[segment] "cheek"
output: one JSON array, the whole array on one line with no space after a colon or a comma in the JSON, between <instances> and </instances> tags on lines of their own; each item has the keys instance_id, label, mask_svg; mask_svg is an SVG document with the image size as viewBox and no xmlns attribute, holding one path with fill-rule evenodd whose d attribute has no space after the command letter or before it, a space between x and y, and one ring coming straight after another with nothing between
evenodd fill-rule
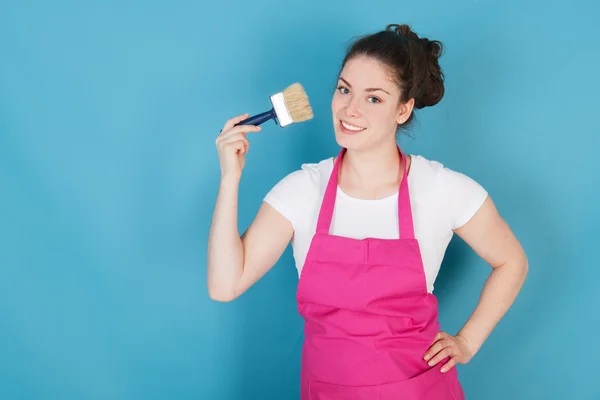
<instances>
[{"instance_id":1,"label":"cheek","mask_svg":"<svg viewBox=\"0 0 600 400\"><path fill-rule=\"evenodd\" d=\"M387 107L383 104L369 104L365 103L360 105L359 109L360 108L363 115L367 116L374 122L380 122L385 121L389 114Z\"/></svg>"},{"instance_id":2,"label":"cheek","mask_svg":"<svg viewBox=\"0 0 600 400\"><path fill-rule=\"evenodd\" d=\"M343 107L343 101L337 94L333 96L331 104L333 112L334 111L338 111L339 109Z\"/></svg>"},{"instance_id":3,"label":"cheek","mask_svg":"<svg viewBox=\"0 0 600 400\"><path fill-rule=\"evenodd\" d=\"M371 122L372 126L375 126L383 131L387 131L390 127L394 127L396 124L396 115L394 111L387 107L383 104L380 104L369 107L365 107L368 109L364 113L364 115L368 115L368 117Z\"/></svg>"}]
</instances>

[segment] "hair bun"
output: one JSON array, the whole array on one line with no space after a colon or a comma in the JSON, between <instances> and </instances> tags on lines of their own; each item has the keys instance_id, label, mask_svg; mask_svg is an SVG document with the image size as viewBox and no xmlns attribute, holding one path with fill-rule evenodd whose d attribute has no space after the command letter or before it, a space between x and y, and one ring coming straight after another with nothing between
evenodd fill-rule
<instances>
[{"instance_id":1,"label":"hair bun","mask_svg":"<svg viewBox=\"0 0 600 400\"><path fill-rule=\"evenodd\" d=\"M391 24L386 27L386 31L390 31L394 32L400 36L409 39L415 40L419 40L419 39L418 35L414 32L412 30L410 26L406 24Z\"/></svg>"},{"instance_id":2,"label":"hair bun","mask_svg":"<svg viewBox=\"0 0 600 400\"><path fill-rule=\"evenodd\" d=\"M439 41L433 41L426 38L421 38L423 39L420 39L427 53L434 57L436 59L437 59L442 56L443 51L443 47Z\"/></svg>"},{"instance_id":3,"label":"hair bun","mask_svg":"<svg viewBox=\"0 0 600 400\"><path fill-rule=\"evenodd\" d=\"M409 91L409 95L415 99L415 107L418 109L435 105L441 100L444 94L444 76L437 59L442 55L443 51L442 43L436 40L431 40L419 37L417 33L413 31L409 25L405 24L390 24L386 27L386 31L393 32L403 38L409 40L409 46L414 48L417 54L421 54L413 59L416 64L409 65L411 68L410 74L414 83L412 90ZM423 62L416 62L420 58Z\"/></svg>"}]
</instances>

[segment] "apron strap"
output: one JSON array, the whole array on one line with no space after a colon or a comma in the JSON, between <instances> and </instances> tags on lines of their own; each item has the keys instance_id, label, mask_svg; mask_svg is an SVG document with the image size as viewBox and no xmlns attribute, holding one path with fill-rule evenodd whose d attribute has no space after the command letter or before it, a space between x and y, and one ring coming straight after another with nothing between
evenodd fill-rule
<instances>
[{"instance_id":1,"label":"apron strap","mask_svg":"<svg viewBox=\"0 0 600 400\"><path fill-rule=\"evenodd\" d=\"M340 163L343 155L347 149L342 148L335 161L333 169L326 188L320 211L318 219L316 233L324 235L329 235L330 228L334 210L338 184Z\"/></svg>"},{"instance_id":2,"label":"apron strap","mask_svg":"<svg viewBox=\"0 0 600 400\"><path fill-rule=\"evenodd\" d=\"M324 235L329 235L334 210L338 184L340 164L346 149L342 148L335 161L334 166L325 191L318 218L316 233ZM398 212L399 238L404 239L414 239L414 230L409 192L407 166L406 158L403 152L398 147L403 163L403 175L398 194Z\"/></svg>"},{"instance_id":3,"label":"apron strap","mask_svg":"<svg viewBox=\"0 0 600 400\"><path fill-rule=\"evenodd\" d=\"M414 239L414 230L410 197L408 182L407 160L403 152L398 147L403 163L403 174L398 195L398 203L399 237L402 239Z\"/></svg>"}]
</instances>

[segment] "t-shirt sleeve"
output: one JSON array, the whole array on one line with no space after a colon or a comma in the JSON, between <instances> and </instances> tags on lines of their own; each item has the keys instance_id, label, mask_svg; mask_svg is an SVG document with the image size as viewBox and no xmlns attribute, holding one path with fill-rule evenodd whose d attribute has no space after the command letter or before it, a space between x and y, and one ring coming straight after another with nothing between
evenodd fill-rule
<instances>
[{"instance_id":1,"label":"t-shirt sleeve","mask_svg":"<svg viewBox=\"0 0 600 400\"><path fill-rule=\"evenodd\" d=\"M442 166L438 175L442 193L442 200L451 229L455 229L460 227L467 223L475 214L479 209L489 194L477 181L464 174Z\"/></svg>"},{"instance_id":2,"label":"t-shirt sleeve","mask_svg":"<svg viewBox=\"0 0 600 400\"><path fill-rule=\"evenodd\" d=\"M315 189L311 182L307 170L301 169L289 174L279 181L265 196L263 200L274 208L293 224L295 230L296 229L306 206L307 197L309 197Z\"/></svg>"}]
</instances>

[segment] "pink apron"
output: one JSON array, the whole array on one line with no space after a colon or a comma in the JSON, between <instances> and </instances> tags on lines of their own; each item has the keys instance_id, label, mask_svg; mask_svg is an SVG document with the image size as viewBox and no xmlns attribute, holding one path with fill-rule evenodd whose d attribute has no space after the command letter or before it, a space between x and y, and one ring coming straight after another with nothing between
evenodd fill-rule
<instances>
[{"instance_id":1,"label":"pink apron","mask_svg":"<svg viewBox=\"0 0 600 400\"><path fill-rule=\"evenodd\" d=\"M335 203L340 163L345 152L343 148L336 160L325 193L318 219L316 233L313 238L301 274L297 293L298 309L305 321L301 376L301 400L463 400L464 396L455 367L445 373L440 372L441 363L430 368L423 357L439 330L437 301L433 294L428 293L419 245L415 239L407 178L406 161L398 197L399 239L384 239L368 238L361 240L337 236L329 234ZM406 156L400 152L403 161Z\"/></svg>"}]
</instances>

